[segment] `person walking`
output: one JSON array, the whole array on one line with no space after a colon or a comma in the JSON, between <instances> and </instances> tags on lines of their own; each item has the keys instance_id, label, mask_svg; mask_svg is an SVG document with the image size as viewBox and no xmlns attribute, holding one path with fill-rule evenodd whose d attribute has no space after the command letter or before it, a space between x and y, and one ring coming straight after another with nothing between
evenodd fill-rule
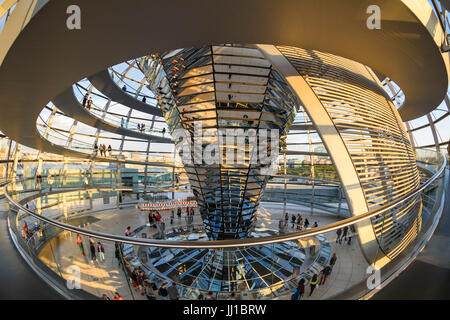
<instances>
[{"instance_id":1,"label":"person walking","mask_svg":"<svg viewBox=\"0 0 450 320\"><path fill-rule=\"evenodd\" d=\"M181 219L182 211L181 213L181 208L179 208L178 207L177 212L178 219Z\"/></svg>"},{"instance_id":2,"label":"person walking","mask_svg":"<svg viewBox=\"0 0 450 320\"><path fill-rule=\"evenodd\" d=\"M99 242L97 244L97 249L99 257L99 261L102 262L105 260L104 252L105 252L103 245Z\"/></svg>"},{"instance_id":3,"label":"person walking","mask_svg":"<svg viewBox=\"0 0 450 320\"><path fill-rule=\"evenodd\" d=\"M77 234L76 238L76 242L79 248L82 255L83 256L85 256L85 254L83 242L82 238L80 234Z\"/></svg>"},{"instance_id":4,"label":"person walking","mask_svg":"<svg viewBox=\"0 0 450 320\"><path fill-rule=\"evenodd\" d=\"M176 286L175 282L172 282L171 286L167 289L168 293L168 296L170 300L179 300L179 294L177 289Z\"/></svg>"},{"instance_id":5,"label":"person walking","mask_svg":"<svg viewBox=\"0 0 450 320\"><path fill-rule=\"evenodd\" d=\"M125 234L125 236L130 237L131 235L131 228L129 225L126 229Z\"/></svg>"},{"instance_id":6,"label":"person walking","mask_svg":"<svg viewBox=\"0 0 450 320\"><path fill-rule=\"evenodd\" d=\"M296 221L296 219L295 215L292 215L291 220L292 225L292 229L294 229ZM286 219L286 224L288 222Z\"/></svg>"},{"instance_id":7,"label":"person walking","mask_svg":"<svg viewBox=\"0 0 450 320\"><path fill-rule=\"evenodd\" d=\"M332 271L337 259L336 253L333 253L332 257L331 258L329 263L330 267L330 275Z\"/></svg>"},{"instance_id":8,"label":"person walking","mask_svg":"<svg viewBox=\"0 0 450 320\"><path fill-rule=\"evenodd\" d=\"M294 293L291 297L291 300L300 300L303 294L304 294L305 289L304 282L305 284L305 279L301 278L299 282L297 287L294 291Z\"/></svg>"},{"instance_id":9,"label":"person walking","mask_svg":"<svg viewBox=\"0 0 450 320\"><path fill-rule=\"evenodd\" d=\"M318 282L318 275L316 274L314 274L310 281L310 292L309 296L311 296L314 290L315 289Z\"/></svg>"},{"instance_id":10,"label":"person walking","mask_svg":"<svg viewBox=\"0 0 450 320\"><path fill-rule=\"evenodd\" d=\"M337 235L336 239L336 243L342 243L340 242L342 233L342 229L337 229L336 233Z\"/></svg>"},{"instance_id":11,"label":"person walking","mask_svg":"<svg viewBox=\"0 0 450 320\"><path fill-rule=\"evenodd\" d=\"M319 284L321 285L325 284L326 279L329 274L331 273L331 269L329 265L327 265L322 271L321 279Z\"/></svg>"},{"instance_id":12,"label":"person walking","mask_svg":"<svg viewBox=\"0 0 450 320\"><path fill-rule=\"evenodd\" d=\"M344 241L347 241L348 227L349 226L345 226L343 229L343 233L342 238L343 236Z\"/></svg>"}]
</instances>

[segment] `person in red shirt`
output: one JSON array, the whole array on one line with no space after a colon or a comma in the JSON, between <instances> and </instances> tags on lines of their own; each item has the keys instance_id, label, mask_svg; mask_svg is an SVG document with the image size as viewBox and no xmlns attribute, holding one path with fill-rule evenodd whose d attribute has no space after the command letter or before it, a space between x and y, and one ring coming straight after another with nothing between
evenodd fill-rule
<instances>
[{"instance_id":1,"label":"person in red shirt","mask_svg":"<svg viewBox=\"0 0 450 320\"><path fill-rule=\"evenodd\" d=\"M115 292L113 300L124 300L122 296L117 292Z\"/></svg>"}]
</instances>

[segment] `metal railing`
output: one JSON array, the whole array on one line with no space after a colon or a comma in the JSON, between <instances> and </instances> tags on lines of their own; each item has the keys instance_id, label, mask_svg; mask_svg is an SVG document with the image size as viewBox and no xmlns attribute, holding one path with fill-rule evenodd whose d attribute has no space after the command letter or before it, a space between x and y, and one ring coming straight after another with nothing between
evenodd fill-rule
<instances>
[{"instance_id":1,"label":"metal railing","mask_svg":"<svg viewBox=\"0 0 450 320\"><path fill-rule=\"evenodd\" d=\"M150 246L168 248L207 248L211 249L224 248L236 248L262 245L308 238L353 225L367 220L371 218L382 214L390 210L395 208L400 204L416 196L439 178L445 170L447 162L446 158L441 153L442 159L442 165L431 178L410 193L389 204L385 205L361 215L349 218L324 226L300 232L266 237L229 240L197 241L171 241L128 237L87 230L56 221L40 215L20 204L12 198L8 191L9 186L17 182L15 181L8 183L5 188L5 195L12 205L17 207L37 219L63 229L69 231L83 235L105 240L143 246Z\"/></svg>"}]
</instances>

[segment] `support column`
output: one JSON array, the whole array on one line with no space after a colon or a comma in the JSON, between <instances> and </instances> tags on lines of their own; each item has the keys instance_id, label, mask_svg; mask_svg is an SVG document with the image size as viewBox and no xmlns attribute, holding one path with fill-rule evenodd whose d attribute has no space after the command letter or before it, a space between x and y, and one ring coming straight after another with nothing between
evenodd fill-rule
<instances>
[{"instance_id":1,"label":"support column","mask_svg":"<svg viewBox=\"0 0 450 320\"><path fill-rule=\"evenodd\" d=\"M369 211L368 205L355 168L350 155L338 131L328 113L312 89L306 81L276 47L271 45L256 45L260 50L276 69L286 80L292 89L296 94L317 130L327 150L330 155L341 181L350 211L353 216L357 216L365 213ZM380 268L391 260L379 251L379 247L371 222L367 220L359 223L356 227L363 254L368 262L375 265Z\"/></svg>"}]
</instances>

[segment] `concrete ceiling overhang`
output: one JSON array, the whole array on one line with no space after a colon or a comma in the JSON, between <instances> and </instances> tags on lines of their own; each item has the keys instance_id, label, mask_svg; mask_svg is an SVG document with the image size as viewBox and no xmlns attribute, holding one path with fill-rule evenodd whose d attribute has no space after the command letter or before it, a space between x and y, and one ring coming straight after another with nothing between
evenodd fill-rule
<instances>
[{"instance_id":1,"label":"concrete ceiling overhang","mask_svg":"<svg viewBox=\"0 0 450 320\"><path fill-rule=\"evenodd\" d=\"M410 5L413 0L393 1L377 0L258 0L235 0L219 1L201 0L179 1L153 0L115 0L103 1L81 0L57 0L46 3L18 36L9 50L0 68L0 129L10 138L30 147L42 146L35 124L36 119L45 104L74 83L118 63L154 52L183 47L196 47L208 44L233 43L254 43L296 46L330 53L358 61L391 78L401 87L406 97L405 105L400 110L404 120L413 119L429 112L439 105L447 92L448 78L446 62L436 43L439 39L437 20L434 16L426 16L427 12L413 12L418 8L429 6L426 0L414 0L422 6ZM81 30L69 30L66 26L66 10L69 5L78 5L81 9ZM381 9L381 30L370 30L365 26L369 15L365 12L370 5L378 5ZM426 25L420 20L428 19ZM434 36L428 30L434 30Z\"/></svg>"}]
</instances>

